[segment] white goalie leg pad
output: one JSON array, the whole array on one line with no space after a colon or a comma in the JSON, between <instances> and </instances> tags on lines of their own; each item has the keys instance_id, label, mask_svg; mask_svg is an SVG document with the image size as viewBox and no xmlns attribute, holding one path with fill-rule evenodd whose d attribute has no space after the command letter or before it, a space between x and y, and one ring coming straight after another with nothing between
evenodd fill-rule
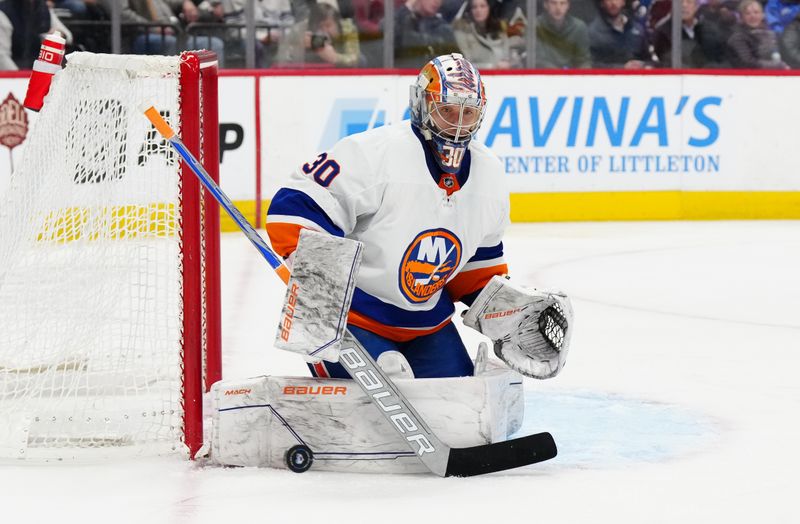
<instances>
[{"instance_id":1,"label":"white goalie leg pad","mask_svg":"<svg viewBox=\"0 0 800 524\"><path fill-rule=\"evenodd\" d=\"M311 450L313 457L312 470L390 473L416 473L429 471L352 380L281 377L259 377L246 380L217 382L212 389L212 432L210 457L213 462L224 465L287 468L287 450L302 444ZM480 445L504 440L521 426L523 412L522 377L508 368L489 365L481 376L434 379L398 379L394 382L413 404L434 432L448 445L456 447Z\"/></svg>"},{"instance_id":2,"label":"white goalie leg pad","mask_svg":"<svg viewBox=\"0 0 800 524\"><path fill-rule=\"evenodd\" d=\"M493 341L496 355L513 369L529 377L540 379L550 378L558 374L565 364L572 330L573 314L570 300L565 294L554 291L527 289L515 286L503 277L495 276L480 293L464 316L464 324L484 334Z\"/></svg>"}]
</instances>

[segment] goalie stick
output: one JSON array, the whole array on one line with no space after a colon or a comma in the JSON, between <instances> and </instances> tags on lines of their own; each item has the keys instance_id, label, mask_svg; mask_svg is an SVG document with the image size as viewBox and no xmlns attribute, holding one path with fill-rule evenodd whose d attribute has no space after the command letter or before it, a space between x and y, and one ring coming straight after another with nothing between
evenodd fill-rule
<instances>
[{"instance_id":1,"label":"goalie stick","mask_svg":"<svg viewBox=\"0 0 800 524\"><path fill-rule=\"evenodd\" d=\"M556 456L557 450L552 436L545 432L501 442L464 448L452 448L441 442L393 383L348 330L341 343L340 361L351 376L359 385L367 396L430 471L442 477L452 476L467 477L525 466L547 460ZM223 192L181 140L153 106L141 108L145 115L164 139L168 140L206 189L228 213L246 236L286 284L291 274L284 263Z\"/></svg>"}]
</instances>

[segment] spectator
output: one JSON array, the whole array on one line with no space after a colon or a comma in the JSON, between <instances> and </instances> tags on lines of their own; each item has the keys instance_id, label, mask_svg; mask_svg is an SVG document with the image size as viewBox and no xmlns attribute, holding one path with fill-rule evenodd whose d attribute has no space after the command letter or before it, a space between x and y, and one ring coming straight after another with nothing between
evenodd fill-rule
<instances>
[{"instance_id":1,"label":"spectator","mask_svg":"<svg viewBox=\"0 0 800 524\"><path fill-rule=\"evenodd\" d=\"M587 25L581 20L569 14L570 6L570 0L544 0L543 7L545 12L537 17L537 28L536 67L564 69L571 68L591 68L591 58L589 50L589 35Z\"/></svg>"},{"instance_id":2,"label":"spectator","mask_svg":"<svg viewBox=\"0 0 800 524\"><path fill-rule=\"evenodd\" d=\"M800 0L767 0L764 6L766 24L773 32L779 35L784 31L785 26L792 22L800 13Z\"/></svg>"},{"instance_id":3,"label":"spectator","mask_svg":"<svg viewBox=\"0 0 800 524\"><path fill-rule=\"evenodd\" d=\"M144 26L153 23L168 25L177 25L179 21L173 9L177 7L172 0L121 0L120 13L120 19L123 24L140 24ZM133 52L139 54L161 54L172 55L177 54L177 42L174 29L170 27L143 27L144 31L136 36L133 43ZM195 21L198 15L196 6L190 1L186 0L187 19L190 23ZM103 0L107 12L112 12L111 3L117 0ZM183 10L184 0L178 0Z\"/></svg>"},{"instance_id":4,"label":"spectator","mask_svg":"<svg viewBox=\"0 0 800 524\"><path fill-rule=\"evenodd\" d=\"M63 12L65 11L69 14L69 18L78 19L86 18L88 10L84 0L52 0L53 7Z\"/></svg>"},{"instance_id":5,"label":"spectator","mask_svg":"<svg viewBox=\"0 0 800 524\"><path fill-rule=\"evenodd\" d=\"M601 68L643 69L648 63L651 60L644 26L624 13L625 0L600 0L600 13L589 26L590 50L594 67Z\"/></svg>"},{"instance_id":6,"label":"spectator","mask_svg":"<svg viewBox=\"0 0 800 524\"><path fill-rule=\"evenodd\" d=\"M787 69L788 67L781 59L778 47L776 35L765 26L763 8L758 0L743 0L739 6L740 20L728 42L732 66L738 68L761 69Z\"/></svg>"},{"instance_id":7,"label":"spectator","mask_svg":"<svg viewBox=\"0 0 800 524\"><path fill-rule=\"evenodd\" d=\"M653 0L646 9L645 23L648 31L654 30L657 25L669 17L672 11L672 0Z\"/></svg>"},{"instance_id":8,"label":"spectator","mask_svg":"<svg viewBox=\"0 0 800 524\"><path fill-rule=\"evenodd\" d=\"M378 67L383 63L383 46L384 0L353 0L354 20L358 30L360 44L362 52L365 56L367 66ZM403 4L403 0L394 0L396 12Z\"/></svg>"},{"instance_id":9,"label":"spectator","mask_svg":"<svg viewBox=\"0 0 800 524\"><path fill-rule=\"evenodd\" d=\"M800 14L795 19L785 26L784 30L780 37L781 54L786 63L793 69L800 69Z\"/></svg>"},{"instance_id":10,"label":"spectator","mask_svg":"<svg viewBox=\"0 0 800 524\"><path fill-rule=\"evenodd\" d=\"M307 21L308 19L311 6L315 4L317 0L290 0L292 7L292 12L296 22L299 22L305 20Z\"/></svg>"},{"instance_id":11,"label":"spectator","mask_svg":"<svg viewBox=\"0 0 800 524\"><path fill-rule=\"evenodd\" d=\"M508 36L512 52L519 56L523 62L527 54L527 43L525 38L527 27L527 18L522 8L518 5L517 0L501 0L498 5L501 20L506 22Z\"/></svg>"},{"instance_id":12,"label":"spectator","mask_svg":"<svg viewBox=\"0 0 800 524\"><path fill-rule=\"evenodd\" d=\"M584 22L587 26L598 17L600 13L599 4L599 0L576 0L570 7L570 14L576 18Z\"/></svg>"},{"instance_id":13,"label":"spectator","mask_svg":"<svg viewBox=\"0 0 800 524\"><path fill-rule=\"evenodd\" d=\"M309 9L316 3L328 3L338 11L342 19L353 19L354 15L354 8L352 0L290 0L294 3L295 7L299 1L305 2ZM305 17L307 20L308 16Z\"/></svg>"},{"instance_id":14,"label":"spectator","mask_svg":"<svg viewBox=\"0 0 800 524\"><path fill-rule=\"evenodd\" d=\"M181 23L180 16L185 23L193 23L198 21L200 17L200 9L190 0L104 0L107 13L111 11L111 1L121 1L121 10L120 15L122 23L143 25L144 31L139 32L134 38L132 46L133 54L155 54L174 55L178 53L178 41L175 34L175 27L179 27ZM201 37L200 41L217 53L221 68L224 61L224 44L221 38L215 37ZM187 40L187 48L197 47L194 39ZM148 24L160 24L148 28Z\"/></svg>"},{"instance_id":15,"label":"spectator","mask_svg":"<svg viewBox=\"0 0 800 524\"><path fill-rule=\"evenodd\" d=\"M195 2L198 10L198 15L195 21L197 23L204 23L202 24L224 22L225 10L223 4L223 0L204 0L199 3Z\"/></svg>"},{"instance_id":16,"label":"spectator","mask_svg":"<svg viewBox=\"0 0 800 524\"><path fill-rule=\"evenodd\" d=\"M311 6L308 20L299 22L290 28L285 37L281 39L276 58L276 62L286 65L325 64L343 67L351 67L363 65L363 58L360 52L357 30L352 19L341 17L338 9L328 3L319 3Z\"/></svg>"},{"instance_id":17,"label":"spectator","mask_svg":"<svg viewBox=\"0 0 800 524\"><path fill-rule=\"evenodd\" d=\"M505 25L492 10L487 0L468 0L468 8L464 13L462 17L456 20L453 25L454 33L457 44L465 58L471 62L480 69L508 68L518 64L519 60L512 59L508 36Z\"/></svg>"},{"instance_id":18,"label":"spectator","mask_svg":"<svg viewBox=\"0 0 800 524\"><path fill-rule=\"evenodd\" d=\"M360 38L378 39L382 37L383 33L382 24L384 17L384 4L383 0L353 0L354 14L354 20L358 29Z\"/></svg>"},{"instance_id":19,"label":"spectator","mask_svg":"<svg viewBox=\"0 0 800 524\"><path fill-rule=\"evenodd\" d=\"M513 38L515 36L524 37L525 30L527 25L527 19L525 13L518 0L496 0L493 2L497 7L497 13L499 18L506 23L508 35Z\"/></svg>"},{"instance_id":20,"label":"spectator","mask_svg":"<svg viewBox=\"0 0 800 524\"><path fill-rule=\"evenodd\" d=\"M292 12L292 6L289 0L254 0L254 23L278 27L288 27L297 22ZM218 19L221 10L225 23L246 24L245 11L247 0L216 0L216 6L212 2L211 9ZM268 31L257 29L256 38L264 43L268 38Z\"/></svg>"},{"instance_id":21,"label":"spectator","mask_svg":"<svg viewBox=\"0 0 800 524\"><path fill-rule=\"evenodd\" d=\"M214 35L220 36L225 42L226 62L243 62L246 53L245 44L248 36L244 28L247 22L245 14L246 0L205 0L201 5L201 21L220 24L219 28L209 30L205 28L198 32L197 41L201 44L205 43L208 37ZM255 44L255 59L257 67L268 67L275 49L284 31L296 23L290 0L254 0Z\"/></svg>"},{"instance_id":22,"label":"spectator","mask_svg":"<svg viewBox=\"0 0 800 524\"><path fill-rule=\"evenodd\" d=\"M704 3L701 2L697 14L697 18L702 24L702 34L703 46L707 57L711 60L706 67L731 67L728 58L728 41L737 23L737 0L708 0Z\"/></svg>"},{"instance_id":23,"label":"spectator","mask_svg":"<svg viewBox=\"0 0 800 524\"><path fill-rule=\"evenodd\" d=\"M0 71L17 70L18 68L12 57L12 40L13 28L11 23L7 16L0 10Z\"/></svg>"},{"instance_id":24,"label":"spectator","mask_svg":"<svg viewBox=\"0 0 800 524\"><path fill-rule=\"evenodd\" d=\"M465 11L469 6L469 0L442 0L442 4L439 10L439 12L445 21L452 25L452 24L456 19L461 17Z\"/></svg>"},{"instance_id":25,"label":"spectator","mask_svg":"<svg viewBox=\"0 0 800 524\"><path fill-rule=\"evenodd\" d=\"M489 3L493 13L502 21L507 25L508 25L513 18L520 18L524 19L525 15L523 10L520 6L520 0L493 0ZM456 19L463 17L469 6L469 2L463 0L455 17Z\"/></svg>"},{"instance_id":26,"label":"spectator","mask_svg":"<svg viewBox=\"0 0 800 524\"><path fill-rule=\"evenodd\" d=\"M377 67L382 63L383 35L384 4L383 0L353 0L354 15L354 19L358 32L360 44L366 59L367 66L373 67Z\"/></svg>"},{"instance_id":27,"label":"spectator","mask_svg":"<svg viewBox=\"0 0 800 524\"><path fill-rule=\"evenodd\" d=\"M527 20L519 0L488 0L491 12L504 24L506 33L509 38L509 44L512 55L516 60L521 62L526 53L525 33L527 25ZM461 19L469 7L469 1L463 1L454 19Z\"/></svg>"},{"instance_id":28,"label":"spectator","mask_svg":"<svg viewBox=\"0 0 800 524\"><path fill-rule=\"evenodd\" d=\"M91 21L100 22L108 22L108 25L92 25L70 24L70 30L73 34L73 39L74 45L82 50L99 53L111 53L111 41L110 12L106 11L106 6L103 0L83 0L85 11L81 18ZM65 10L57 8L55 10L59 17L64 16Z\"/></svg>"},{"instance_id":29,"label":"spectator","mask_svg":"<svg viewBox=\"0 0 800 524\"><path fill-rule=\"evenodd\" d=\"M695 55L697 46L696 42L698 23L697 16L697 0L681 0L681 30L682 34L681 45L681 59L682 67L692 68L703 67L697 63ZM662 67L672 67L672 34L673 22L671 9L656 21L653 27L653 37L654 51ZM656 5L663 5L669 2L656 2ZM652 16L650 20L654 20L658 17Z\"/></svg>"},{"instance_id":30,"label":"spectator","mask_svg":"<svg viewBox=\"0 0 800 524\"><path fill-rule=\"evenodd\" d=\"M717 36L720 28L712 27L713 20L707 21L698 17L698 0L682 0L681 6L682 22L681 66L687 68L724 67L724 47L720 45L721 41ZM672 18L670 14L656 24L653 38L654 50L662 67L672 67Z\"/></svg>"},{"instance_id":31,"label":"spectator","mask_svg":"<svg viewBox=\"0 0 800 524\"><path fill-rule=\"evenodd\" d=\"M0 5L0 13L4 14L7 20L6 28L4 32L8 35L8 28L11 27L10 36L4 36L5 45L0 44L0 48L7 47L10 39L10 57L17 69L30 69L38 56L41 43L41 35L48 33L51 27L51 16L45 0L1 0ZM6 50L5 67L9 67L8 58L9 54Z\"/></svg>"},{"instance_id":32,"label":"spectator","mask_svg":"<svg viewBox=\"0 0 800 524\"><path fill-rule=\"evenodd\" d=\"M395 66L418 69L423 64L437 56L455 52L459 52L451 26L447 23L439 12L442 4L442 0L410 0L397 11L395 18Z\"/></svg>"}]
</instances>

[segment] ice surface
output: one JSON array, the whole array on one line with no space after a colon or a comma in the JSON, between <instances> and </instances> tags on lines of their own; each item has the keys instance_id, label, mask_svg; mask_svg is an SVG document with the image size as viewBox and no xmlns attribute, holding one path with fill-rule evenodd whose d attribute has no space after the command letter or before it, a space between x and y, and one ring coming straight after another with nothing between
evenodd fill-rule
<instances>
[{"instance_id":1,"label":"ice surface","mask_svg":"<svg viewBox=\"0 0 800 524\"><path fill-rule=\"evenodd\" d=\"M561 375L549 381L526 381L526 419L522 432L550 430L559 444L560 456L550 462L510 472L469 479L441 479L427 475L389 476L246 469L200 468L173 457L78 464L0 464L0 513L2 522L159 523L221 523L238 519L270 523L305 522L316 518L327 523L394 522L469 522L594 523L800 523L796 499L800 466L800 222L758 222L685 222L538 224L512 226L505 244L513 279L526 285L561 288L572 296L577 321L568 363ZM224 375L230 378L265 374L306 374L305 364L295 355L271 349L283 287L242 235L229 234L223 237L223 273ZM475 351L480 336L465 333L469 348Z\"/></svg>"}]
</instances>

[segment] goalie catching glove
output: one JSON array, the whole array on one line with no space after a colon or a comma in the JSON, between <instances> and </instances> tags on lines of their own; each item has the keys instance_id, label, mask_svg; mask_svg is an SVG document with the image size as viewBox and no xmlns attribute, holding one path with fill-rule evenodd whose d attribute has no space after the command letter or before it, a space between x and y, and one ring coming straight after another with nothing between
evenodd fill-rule
<instances>
[{"instance_id":1,"label":"goalie catching glove","mask_svg":"<svg viewBox=\"0 0 800 524\"><path fill-rule=\"evenodd\" d=\"M484 334L493 341L495 354L510 367L523 375L540 379L550 378L558 374L565 364L572 328L573 314L569 298L561 292L519 288L513 285L506 278L494 276L478 296L464 316L464 324Z\"/></svg>"}]
</instances>

